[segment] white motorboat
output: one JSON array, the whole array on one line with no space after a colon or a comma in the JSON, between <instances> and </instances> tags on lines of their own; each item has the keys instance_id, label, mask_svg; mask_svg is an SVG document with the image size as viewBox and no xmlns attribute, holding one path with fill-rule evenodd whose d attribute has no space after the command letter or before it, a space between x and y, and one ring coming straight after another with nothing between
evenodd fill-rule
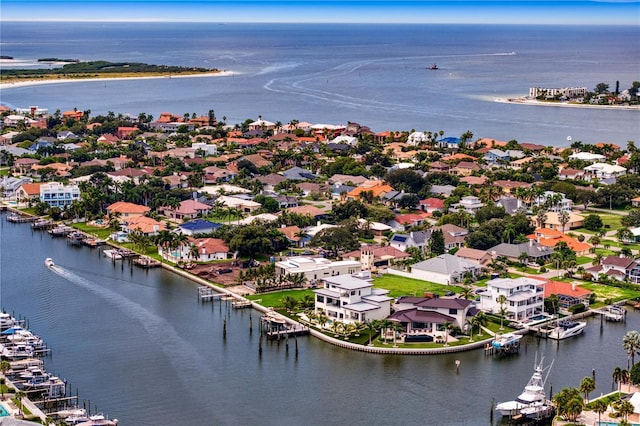
<instances>
[{"instance_id":1,"label":"white motorboat","mask_svg":"<svg viewBox=\"0 0 640 426\"><path fill-rule=\"evenodd\" d=\"M107 419L104 415L100 414L90 416L88 421L77 423L78 426L113 426L117 425L118 421L117 419L111 420Z\"/></svg>"},{"instance_id":2,"label":"white motorboat","mask_svg":"<svg viewBox=\"0 0 640 426\"><path fill-rule=\"evenodd\" d=\"M120 254L118 250L114 249L108 249L103 251L103 253L108 257L115 260L122 259L122 255Z\"/></svg>"},{"instance_id":3,"label":"white motorboat","mask_svg":"<svg viewBox=\"0 0 640 426\"><path fill-rule=\"evenodd\" d=\"M626 308L619 306L612 305L614 306L608 306L602 309L601 313L607 321L620 322L626 320Z\"/></svg>"},{"instance_id":4,"label":"white motorboat","mask_svg":"<svg viewBox=\"0 0 640 426\"><path fill-rule=\"evenodd\" d=\"M45 265L50 268L51 267L55 265L52 259L50 258L46 258L45 261Z\"/></svg>"},{"instance_id":5,"label":"white motorboat","mask_svg":"<svg viewBox=\"0 0 640 426\"><path fill-rule=\"evenodd\" d=\"M512 417L521 414L521 410L527 408L535 408L540 407L548 403L545 392L544 386L551 367L551 364L547 367L543 367L544 358L542 358L540 363L536 363L533 374L523 391L515 400L498 403L495 408L504 416L508 416ZM546 373L546 376L542 376Z\"/></svg>"},{"instance_id":6,"label":"white motorboat","mask_svg":"<svg viewBox=\"0 0 640 426\"><path fill-rule=\"evenodd\" d=\"M2 357L7 359L11 361L20 359L31 358L34 356L35 351L31 346L23 344L0 344L0 353Z\"/></svg>"},{"instance_id":7,"label":"white motorboat","mask_svg":"<svg viewBox=\"0 0 640 426\"><path fill-rule=\"evenodd\" d=\"M559 322L555 328L549 333L548 337L556 340L560 340L576 336L582 333L586 327L587 323L583 322L565 320Z\"/></svg>"}]
</instances>

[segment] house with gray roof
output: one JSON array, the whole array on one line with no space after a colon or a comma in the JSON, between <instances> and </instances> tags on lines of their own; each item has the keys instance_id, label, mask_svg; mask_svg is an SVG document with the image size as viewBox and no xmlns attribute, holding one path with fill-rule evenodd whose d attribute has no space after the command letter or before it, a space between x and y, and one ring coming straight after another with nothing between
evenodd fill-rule
<instances>
[{"instance_id":1,"label":"house with gray roof","mask_svg":"<svg viewBox=\"0 0 640 426\"><path fill-rule=\"evenodd\" d=\"M312 180L317 176L310 171L296 166L284 171L281 173L284 178L290 180Z\"/></svg>"},{"instance_id":2,"label":"house with gray roof","mask_svg":"<svg viewBox=\"0 0 640 426\"><path fill-rule=\"evenodd\" d=\"M528 260L535 262L538 260L548 260L553 252L552 248L541 245L534 240L529 240L529 242L523 243L515 243L511 244L507 243L502 243L489 249L488 251L494 259L501 257L505 257L512 261L518 262L522 253L526 253Z\"/></svg>"},{"instance_id":3,"label":"house with gray roof","mask_svg":"<svg viewBox=\"0 0 640 426\"><path fill-rule=\"evenodd\" d=\"M422 336L427 335L436 336L443 331L443 324L447 322L463 330L468 327L468 320L479 312L470 300L455 298L425 298L403 297L398 299L393 306L396 312L387 319L398 322L402 325L405 336L409 336L408 341L431 341L428 339L413 339L414 336Z\"/></svg>"},{"instance_id":4,"label":"house with gray roof","mask_svg":"<svg viewBox=\"0 0 640 426\"><path fill-rule=\"evenodd\" d=\"M514 215L517 211L523 207L522 200L514 197L502 197L496 202L496 206L503 207L508 215Z\"/></svg>"},{"instance_id":5,"label":"house with gray roof","mask_svg":"<svg viewBox=\"0 0 640 426\"><path fill-rule=\"evenodd\" d=\"M411 266L411 271L410 276L417 279L446 285L460 283L462 282L465 274L470 273L474 278L481 274L482 265L446 253L436 257L417 263Z\"/></svg>"},{"instance_id":6,"label":"house with gray roof","mask_svg":"<svg viewBox=\"0 0 640 426\"><path fill-rule=\"evenodd\" d=\"M430 236L430 231L413 231L413 232L401 234L394 234L389 242L390 246L395 248L404 252L410 247L416 247L422 250L428 243Z\"/></svg>"},{"instance_id":7,"label":"house with gray roof","mask_svg":"<svg viewBox=\"0 0 640 426\"><path fill-rule=\"evenodd\" d=\"M431 193L437 195L442 195L446 197L450 196L452 192L456 189L456 187L452 185L432 185L429 191Z\"/></svg>"}]
</instances>

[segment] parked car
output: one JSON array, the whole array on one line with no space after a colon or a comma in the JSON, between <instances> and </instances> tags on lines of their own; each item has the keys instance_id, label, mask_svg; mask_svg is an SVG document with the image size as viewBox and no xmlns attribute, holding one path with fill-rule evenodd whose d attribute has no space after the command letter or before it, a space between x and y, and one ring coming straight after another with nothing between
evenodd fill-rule
<instances>
[{"instance_id":1,"label":"parked car","mask_svg":"<svg viewBox=\"0 0 640 426\"><path fill-rule=\"evenodd\" d=\"M455 292L451 291L449 291L445 293L445 296L451 296L455 295Z\"/></svg>"},{"instance_id":2,"label":"parked car","mask_svg":"<svg viewBox=\"0 0 640 426\"><path fill-rule=\"evenodd\" d=\"M219 274L223 274L230 273L232 272L232 269L230 268L221 268L217 270L218 275Z\"/></svg>"}]
</instances>

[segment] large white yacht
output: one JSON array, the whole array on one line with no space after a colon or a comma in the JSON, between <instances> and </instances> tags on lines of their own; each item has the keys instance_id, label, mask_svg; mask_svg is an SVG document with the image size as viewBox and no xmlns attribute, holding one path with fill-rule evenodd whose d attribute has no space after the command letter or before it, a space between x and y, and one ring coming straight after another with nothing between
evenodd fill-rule
<instances>
[{"instance_id":1,"label":"large white yacht","mask_svg":"<svg viewBox=\"0 0 640 426\"><path fill-rule=\"evenodd\" d=\"M522 392L515 400L498 403L495 408L504 416L508 416L512 417L520 414L522 409L527 408L531 408L547 404L547 399L544 387L551 365L547 367L543 367L544 357L540 362L535 364L534 371L532 376ZM546 376L542 376L546 371Z\"/></svg>"}]
</instances>

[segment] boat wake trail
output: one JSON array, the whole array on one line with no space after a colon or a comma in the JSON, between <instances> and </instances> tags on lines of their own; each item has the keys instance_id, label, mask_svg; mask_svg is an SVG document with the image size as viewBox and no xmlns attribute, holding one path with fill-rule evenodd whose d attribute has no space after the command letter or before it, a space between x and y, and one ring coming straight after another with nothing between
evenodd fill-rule
<instances>
[{"instance_id":1,"label":"boat wake trail","mask_svg":"<svg viewBox=\"0 0 640 426\"><path fill-rule=\"evenodd\" d=\"M207 365L207 361L187 342L183 339L169 323L162 318L149 311L142 306L117 293L105 288L58 265L54 265L49 268L61 277L95 294L111 304L133 320L138 321L145 329L153 342L159 346L177 371L183 372L178 376L188 390L192 392L194 398L206 404L208 400L204 399L203 395L199 395L193 390L205 387L205 383L216 379L212 371L202 367ZM203 387L200 387L200 383L194 383L194 381L202 383Z\"/></svg>"}]
</instances>

